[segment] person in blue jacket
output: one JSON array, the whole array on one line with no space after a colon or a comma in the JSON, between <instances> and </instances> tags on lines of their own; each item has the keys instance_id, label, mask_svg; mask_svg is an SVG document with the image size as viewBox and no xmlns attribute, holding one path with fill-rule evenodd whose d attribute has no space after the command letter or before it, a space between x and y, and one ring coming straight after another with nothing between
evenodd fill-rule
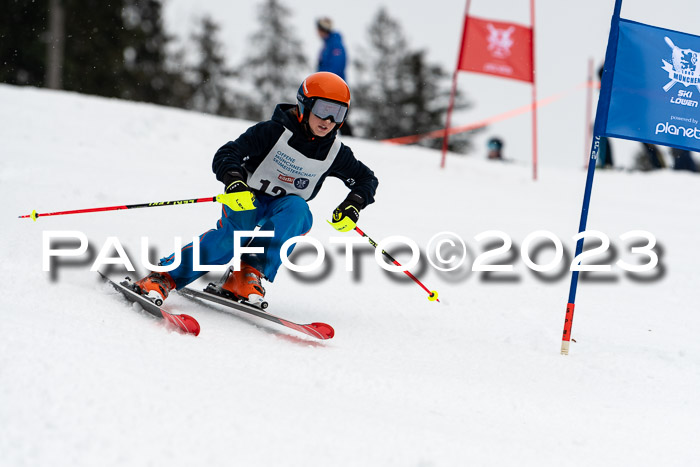
<instances>
[{"instance_id":1,"label":"person in blue jacket","mask_svg":"<svg viewBox=\"0 0 700 467\"><path fill-rule=\"evenodd\" d=\"M346 53L341 34L332 29L332 22L329 18L326 17L316 20L317 31L324 44L319 56L317 71L331 72L339 76L346 81L345 72L347 59ZM339 129L342 135L352 136L352 132L350 126L347 122Z\"/></svg>"},{"instance_id":2,"label":"person in blue jacket","mask_svg":"<svg viewBox=\"0 0 700 467\"><path fill-rule=\"evenodd\" d=\"M318 64L318 71L326 71L336 74L345 80L346 54L340 33L332 30L332 21L328 18L320 18L316 23L318 33L320 37L325 43L320 53Z\"/></svg>"},{"instance_id":3,"label":"person in blue jacket","mask_svg":"<svg viewBox=\"0 0 700 467\"><path fill-rule=\"evenodd\" d=\"M240 270L233 270L223 283L222 288L225 293L252 303L261 303L265 293L261 280L273 281L281 264L280 251L285 241L293 237L306 234L312 226L312 216L307 203L317 195L327 177L340 178L350 192L332 213L331 226L342 232L354 230L360 210L373 203L378 181L373 172L355 157L351 149L335 136L346 120L350 105L350 89L342 78L330 72L317 72L307 77L299 87L296 104L278 104L271 119L252 126L235 140L225 144L215 154L212 167L217 179L224 184L225 194L218 197L223 204L221 217L214 228L199 236L200 264L224 265L233 258L234 231L252 231L259 225L263 231L274 231L273 237L254 237L248 247L263 247L265 252L241 255ZM193 270L193 250L190 244L181 249L181 264L169 272L153 272L135 283L143 295L163 301L171 290L183 287L207 272ZM175 258L174 254L161 259L161 265L171 265Z\"/></svg>"}]
</instances>

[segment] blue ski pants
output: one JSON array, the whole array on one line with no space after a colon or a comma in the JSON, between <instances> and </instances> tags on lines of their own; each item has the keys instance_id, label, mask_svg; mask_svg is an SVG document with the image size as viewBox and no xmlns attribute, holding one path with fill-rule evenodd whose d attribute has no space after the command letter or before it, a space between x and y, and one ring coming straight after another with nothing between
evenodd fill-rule
<instances>
[{"instance_id":1,"label":"blue ski pants","mask_svg":"<svg viewBox=\"0 0 700 467\"><path fill-rule=\"evenodd\" d=\"M217 224L217 228L205 232L199 236L200 265L222 265L228 263L234 257L234 231L252 231L257 226L261 226L261 230L274 230L274 237L255 237L247 247L264 247L264 253L242 254L241 260L261 272L266 279L272 283L281 264L280 251L283 243L293 237L306 234L312 226L312 215L305 200L297 195L288 195L275 197L262 194L256 196L255 205L257 209L246 211L234 211L222 204L222 215ZM181 249L181 264L169 273L174 280L177 288L181 288L205 274L206 271L193 271L193 244L191 243ZM174 253L160 260L161 265L171 265L176 257ZM247 242L244 236L240 243L245 246ZM291 253L292 247L287 253Z\"/></svg>"}]
</instances>

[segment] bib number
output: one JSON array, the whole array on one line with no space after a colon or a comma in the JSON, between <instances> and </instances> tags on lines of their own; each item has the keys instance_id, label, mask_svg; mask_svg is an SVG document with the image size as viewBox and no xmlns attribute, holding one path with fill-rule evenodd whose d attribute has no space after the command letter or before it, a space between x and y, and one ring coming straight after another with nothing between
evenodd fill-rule
<instances>
[{"instance_id":1,"label":"bib number","mask_svg":"<svg viewBox=\"0 0 700 467\"><path fill-rule=\"evenodd\" d=\"M273 196L283 196L287 194L286 190L279 186L275 185L270 188L271 182L268 180L261 180L261 191L272 195Z\"/></svg>"}]
</instances>

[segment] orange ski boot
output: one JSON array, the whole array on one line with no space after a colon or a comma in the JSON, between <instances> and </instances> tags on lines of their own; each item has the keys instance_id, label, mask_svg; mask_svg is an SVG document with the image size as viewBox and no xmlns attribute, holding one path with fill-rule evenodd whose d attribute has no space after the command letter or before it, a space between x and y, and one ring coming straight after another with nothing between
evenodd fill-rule
<instances>
[{"instance_id":1,"label":"orange ski boot","mask_svg":"<svg viewBox=\"0 0 700 467\"><path fill-rule=\"evenodd\" d=\"M231 293L240 299L242 299L254 304L262 303L265 295L265 291L261 284L261 278L262 274L255 268L241 261L241 266L240 271L232 271L222 286L223 289Z\"/></svg>"},{"instance_id":2,"label":"orange ski boot","mask_svg":"<svg viewBox=\"0 0 700 467\"><path fill-rule=\"evenodd\" d=\"M162 273L152 272L149 275L133 284L140 290L141 295L145 296L153 301L157 306L161 306L163 302L168 296L170 291L176 288L175 282L167 272Z\"/></svg>"}]
</instances>

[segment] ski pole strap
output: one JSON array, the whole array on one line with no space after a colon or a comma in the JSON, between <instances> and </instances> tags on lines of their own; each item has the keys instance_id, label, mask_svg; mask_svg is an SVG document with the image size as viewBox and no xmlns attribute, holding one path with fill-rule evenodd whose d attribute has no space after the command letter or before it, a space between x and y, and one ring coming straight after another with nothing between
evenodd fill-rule
<instances>
[{"instance_id":1,"label":"ski pole strap","mask_svg":"<svg viewBox=\"0 0 700 467\"><path fill-rule=\"evenodd\" d=\"M411 273L407 270L402 271L428 293L428 299L431 301L435 301L439 302L438 295L437 291L433 290L434 291L429 290L426 286ZM354 230L363 237L367 238L369 242L374 248L378 248L378 244L358 227L356 226ZM402 267L400 263L396 260L388 253L384 250L381 250L382 254L389 259L395 266Z\"/></svg>"},{"instance_id":2,"label":"ski pole strap","mask_svg":"<svg viewBox=\"0 0 700 467\"><path fill-rule=\"evenodd\" d=\"M37 213L35 209L29 215L17 216L20 218L30 218L35 221L39 217L86 213L119 210L141 208L146 208L163 206L189 204L208 202L212 202L216 201L216 196L210 197L178 200L155 202L126 205L92 208L64 211L44 213Z\"/></svg>"}]
</instances>

